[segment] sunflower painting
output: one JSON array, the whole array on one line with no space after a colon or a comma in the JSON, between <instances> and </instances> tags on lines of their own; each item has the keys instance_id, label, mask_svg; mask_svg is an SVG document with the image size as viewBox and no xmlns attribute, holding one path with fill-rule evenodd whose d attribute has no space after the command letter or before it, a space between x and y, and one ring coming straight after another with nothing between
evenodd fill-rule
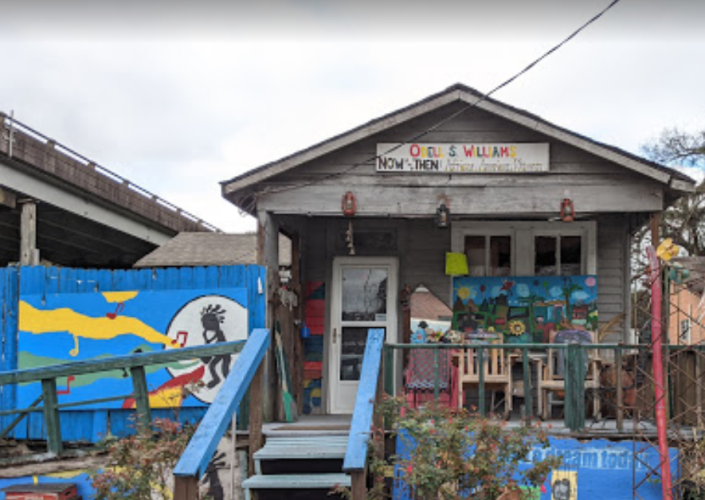
<instances>
[{"instance_id":1,"label":"sunflower painting","mask_svg":"<svg viewBox=\"0 0 705 500\"><path fill-rule=\"evenodd\" d=\"M507 342L548 342L550 331L571 330L595 331L597 327L597 277L593 275L576 276L506 277L453 277L453 328L462 332L480 330L502 332Z\"/></svg>"}]
</instances>

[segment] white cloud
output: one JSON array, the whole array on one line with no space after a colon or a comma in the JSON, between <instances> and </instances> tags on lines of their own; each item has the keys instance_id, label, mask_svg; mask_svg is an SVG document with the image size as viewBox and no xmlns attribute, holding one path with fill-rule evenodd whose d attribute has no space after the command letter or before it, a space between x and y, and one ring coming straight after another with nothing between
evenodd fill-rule
<instances>
[{"instance_id":1,"label":"white cloud","mask_svg":"<svg viewBox=\"0 0 705 500\"><path fill-rule=\"evenodd\" d=\"M311 0L304 2L253 2L248 9L228 4L170 9L164 4L123 3L120 11L94 11L95 5L79 15L66 6L54 13L55 3L48 4L43 16L14 3L0 42L6 70L0 77L0 111L14 110L18 119L199 216L228 230L254 227L254 223L240 221L237 209L220 198L219 182L292 153L460 82L486 92L531 62L608 3L595 0L587 2L515 2L458 6L450 2L406 2L403 10L395 3L352 3ZM705 68L700 63L705 47L702 30L688 28L701 17L702 6L683 2L662 11L662 2L623 2L578 37L494 97L577 132L638 153L640 145L671 125L703 126Z\"/></svg>"}]
</instances>

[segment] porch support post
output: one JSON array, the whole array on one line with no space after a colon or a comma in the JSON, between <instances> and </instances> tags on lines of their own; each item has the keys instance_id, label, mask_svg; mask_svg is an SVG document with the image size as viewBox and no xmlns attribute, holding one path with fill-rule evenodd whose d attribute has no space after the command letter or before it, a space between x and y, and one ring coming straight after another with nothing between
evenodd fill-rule
<instances>
[{"instance_id":1,"label":"porch support post","mask_svg":"<svg viewBox=\"0 0 705 500\"><path fill-rule=\"evenodd\" d=\"M266 293L267 302L266 327L274 332L276 310L274 298L278 287L279 279L279 225L268 212L258 212L259 224L264 232L264 264L267 268ZM272 347L267 352L264 362L265 369L264 374L263 408L264 414L264 421L271 422L275 417L275 402L277 398L277 390L278 380Z\"/></svg>"},{"instance_id":2,"label":"porch support post","mask_svg":"<svg viewBox=\"0 0 705 500\"><path fill-rule=\"evenodd\" d=\"M271 381L276 381L276 375L273 371L273 358L271 347L267 352L263 361L257 370L250 386L249 439L249 462L248 466L249 474L254 474L254 463L253 454L263 447L262 421L271 421L273 413L273 403L274 395L271 391ZM267 268L267 277L265 286L266 306L265 323L267 328L272 328L274 324L273 316L274 312L270 299L276 288L276 283L278 272L278 229L269 213L259 210L258 215L257 248L257 264Z\"/></svg>"},{"instance_id":3,"label":"porch support post","mask_svg":"<svg viewBox=\"0 0 705 500\"><path fill-rule=\"evenodd\" d=\"M36 202L33 200L24 200L20 202L22 204L20 234L20 264L24 266L33 266L39 264L39 252L36 246Z\"/></svg>"}]
</instances>

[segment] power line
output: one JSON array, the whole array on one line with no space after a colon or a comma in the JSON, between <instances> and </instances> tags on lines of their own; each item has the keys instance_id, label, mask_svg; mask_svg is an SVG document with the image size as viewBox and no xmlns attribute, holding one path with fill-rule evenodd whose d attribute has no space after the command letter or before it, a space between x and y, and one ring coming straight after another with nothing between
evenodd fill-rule
<instances>
[{"instance_id":1,"label":"power line","mask_svg":"<svg viewBox=\"0 0 705 500\"><path fill-rule=\"evenodd\" d=\"M621 0L613 0L612 2L568 36L532 62L520 71L471 103L467 104L458 110L421 132L407 139L386 151L340 171L328 175L313 181L304 182L276 188L265 189L254 194L253 205L257 197L262 194L276 193L305 187L323 181L342 176L361 166L374 162L383 156L392 152L409 143L414 142L430 133L449 121L475 107L495 93L516 80L566 44L581 32L600 18Z\"/></svg>"}]
</instances>

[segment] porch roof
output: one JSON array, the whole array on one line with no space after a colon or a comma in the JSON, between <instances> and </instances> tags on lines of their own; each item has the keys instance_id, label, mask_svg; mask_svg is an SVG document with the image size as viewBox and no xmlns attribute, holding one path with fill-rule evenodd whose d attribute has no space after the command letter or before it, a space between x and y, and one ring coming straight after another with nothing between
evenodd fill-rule
<instances>
[{"instance_id":1,"label":"porch roof","mask_svg":"<svg viewBox=\"0 0 705 500\"><path fill-rule=\"evenodd\" d=\"M660 182L677 191L694 192L695 181L686 175L676 170L638 156L613 146L599 142L556 125L536 115L494 99L486 97L481 92L459 83L408 106L372 120L360 126L285 157L253 169L232 179L221 182L223 196L232 200L235 193L290 170L302 164L415 118L449 104L460 102L478 108L566 143Z\"/></svg>"}]
</instances>

